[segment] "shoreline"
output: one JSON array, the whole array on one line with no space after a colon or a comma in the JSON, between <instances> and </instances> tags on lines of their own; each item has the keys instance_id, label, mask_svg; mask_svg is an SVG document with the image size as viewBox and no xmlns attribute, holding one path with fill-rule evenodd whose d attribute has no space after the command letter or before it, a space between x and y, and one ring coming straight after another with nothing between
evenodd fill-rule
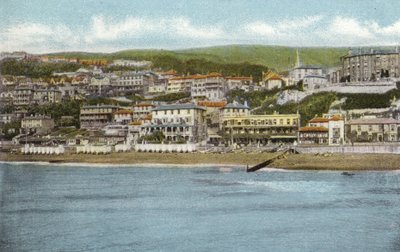
<instances>
[{"instance_id":1,"label":"shoreline","mask_svg":"<svg viewBox=\"0 0 400 252\"><path fill-rule=\"evenodd\" d=\"M0 153L0 163L18 163L29 162L50 164L55 165L66 165L71 166L75 165L84 166L88 166L92 165L109 167L114 166L138 167L144 165L148 167L165 167L190 168L213 167L224 168L241 168L245 169L247 165L252 166L265 161L281 153L225 153L221 154L207 153L159 153L127 152L125 153L114 153L106 155L76 154L65 154L57 156L35 155L27 155L7 153ZM350 153L348 154L331 154L324 156L312 154L290 154L283 158L277 160L265 168L288 170L308 170L357 171L367 171L396 170L400 169L400 155L396 154L360 154Z\"/></svg>"}]
</instances>

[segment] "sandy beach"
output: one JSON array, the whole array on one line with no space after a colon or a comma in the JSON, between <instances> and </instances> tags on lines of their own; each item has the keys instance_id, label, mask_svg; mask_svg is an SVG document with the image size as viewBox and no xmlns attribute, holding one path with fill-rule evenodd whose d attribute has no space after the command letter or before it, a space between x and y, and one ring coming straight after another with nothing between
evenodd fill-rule
<instances>
[{"instance_id":1,"label":"sandy beach","mask_svg":"<svg viewBox=\"0 0 400 252\"><path fill-rule=\"evenodd\" d=\"M107 164L175 164L181 166L215 165L220 166L228 165L243 166L244 168L248 165L251 166L263 162L280 154L281 153L226 153L222 154L202 153L151 153L130 152L126 153L114 153L106 155L74 154L66 154L58 156L36 155L28 155L5 153L0 153L0 160L8 162L21 162L25 161L36 162L51 162L74 163ZM326 155L304 154L289 154L268 166L272 168L307 170L394 170L400 168L400 155L392 154L334 154Z\"/></svg>"}]
</instances>

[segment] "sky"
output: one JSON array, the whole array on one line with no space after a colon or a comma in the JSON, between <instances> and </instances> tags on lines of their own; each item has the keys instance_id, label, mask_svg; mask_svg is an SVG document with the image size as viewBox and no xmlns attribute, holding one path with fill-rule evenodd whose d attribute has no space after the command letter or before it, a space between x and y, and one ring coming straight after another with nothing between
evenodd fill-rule
<instances>
[{"instance_id":1,"label":"sky","mask_svg":"<svg viewBox=\"0 0 400 252\"><path fill-rule=\"evenodd\" d=\"M0 51L26 51L30 53L40 53L66 51L111 52L127 49L165 49L170 50L234 44L278 45L296 47L328 46L333 47L381 46L400 45L400 1L396 0L279 0L275 1L263 0L186 0L55 0L0 0Z\"/></svg>"}]
</instances>

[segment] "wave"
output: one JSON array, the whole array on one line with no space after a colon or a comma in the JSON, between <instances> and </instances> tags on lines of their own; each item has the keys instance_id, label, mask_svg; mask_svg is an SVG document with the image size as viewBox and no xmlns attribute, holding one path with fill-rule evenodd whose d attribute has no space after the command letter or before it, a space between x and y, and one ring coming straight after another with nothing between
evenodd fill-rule
<instances>
[{"instance_id":1,"label":"wave","mask_svg":"<svg viewBox=\"0 0 400 252\"><path fill-rule=\"evenodd\" d=\"M336 188L336 184L327 184L327 182L307 181L242 181L238 183L248 186L263 188L279 192L312 192L323 193L332 191Z\"/></svg>"}]
</instances>

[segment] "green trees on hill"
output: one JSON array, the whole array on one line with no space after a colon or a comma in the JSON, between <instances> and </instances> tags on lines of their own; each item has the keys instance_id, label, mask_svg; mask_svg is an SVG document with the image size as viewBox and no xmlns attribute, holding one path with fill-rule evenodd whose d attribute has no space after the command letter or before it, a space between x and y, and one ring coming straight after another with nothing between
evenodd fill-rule
<instances>
[{"instance_id":1,"label":"green trees on hill","mask_svg":"<svg viewBox=\"0 0 400 252\"><path fill-rule=\"evenodd\" d=\"M178 93L174 93L162 95L156 97L152 100L157 101L170 102L177 101L181 99L188 98L190 97L190 93L188 92L180 92Z\"/></svg>"},{"instance_id":2,"label":"green trees on hill","mask_svg":"<svg viewBox=\"0 0 400 252\"><path fill-rule=\"evenodd\" d=\"M27 77L36 78L50 77L53 72L64 72L75 71L79 69L81 65L74 63L58 62L60 63L47 63L35 61L19 61L13 59L7 60L0 61L0 71L2 75L27 76Z\"/></svg>"},{"instance_id":3,"label":"green trees on hill","mask_svg":"<svg viewBox=\"0 0 400 252\"><path fill-rule=\"evenodd\" d=\"M38 114L50 116L55 120L56 125L60 125L62 115L63 116L72 116L73 118L73 125L79 128L79 122L80 108L82 104L81 101L68 101L64 102L55 104L48 104L42 105L32 106L28 108L28 115Z\"/></svg>"},{"instance_id":4,"label":"green trees on hill","mask_svg":"<svg viewBox=\"0 0 400 252\"><path fill-rule=\"evenodd\" d=\"M365 94L361 93L353 94L338 94L338 98L347 98L345 102L341 107L342 109L347 110L354 109L377 108L382 108L389 107L391 99L393 99L394 96L398 98L400 97L400 89L394 89L382 94Z\"/></svg>"}]
</instances>

